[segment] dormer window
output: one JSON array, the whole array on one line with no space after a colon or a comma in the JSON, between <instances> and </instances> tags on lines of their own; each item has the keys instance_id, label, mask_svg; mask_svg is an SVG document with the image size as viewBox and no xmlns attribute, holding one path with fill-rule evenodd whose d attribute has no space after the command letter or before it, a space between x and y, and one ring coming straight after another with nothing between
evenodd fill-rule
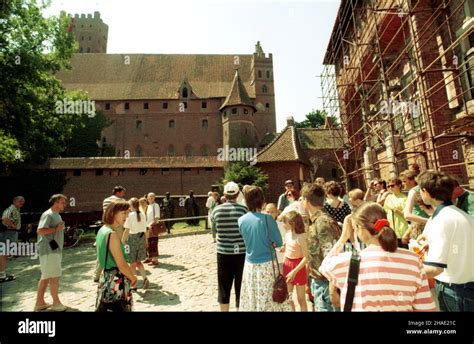
<instances>
[{"instance_id":1,"label":"dormer window","mask_svg":"<svg viewBox=\"0 0 474 344\"><path fill-rule=\"evenodd\" d=\"M184 98L188 98L188 90L185 86L182 90L182 97Z\"/></svg>"}]
</instances>

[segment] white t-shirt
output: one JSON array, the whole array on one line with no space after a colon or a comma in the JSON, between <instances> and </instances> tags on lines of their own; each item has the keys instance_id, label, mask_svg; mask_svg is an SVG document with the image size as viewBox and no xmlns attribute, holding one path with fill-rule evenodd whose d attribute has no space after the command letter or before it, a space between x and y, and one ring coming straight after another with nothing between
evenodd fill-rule
<instances>
[{"instance_id":1,"label":"white t-shirt","mask_svg":"<svg viewBox=\"0 0 474 344\"><path fill-rule=\"evenodd\" d=\"M160 209L159 205L155 202L156 203L150 204L147 208L147 223L149 227L152 223L153 223L155 218L160 218Z\"/></svg>"},{"instance_id":2,"label":"white t-shirt","mask_svg":"<svg viewBox=\"0 0 474 344\"><path fill-rule=\"evenodd\" d=\"M206 202L206 208L210 209L212 204L212 202L214 198L212 196L208 197L208 198Z\"/></svg>"},{"instance_id":3,"label":"white t-shirt","mask_svg":"<svg viewBox=\"0 0 474 344\"><path fill-rule=\"evenodd\" d=\"M453 205L442 208L434 217L429 219L423 232L427 237L429 248L424 264L430 266L442 267L444 270L441 274L435 277L436 280L447 283L463 284L470 282L474 282L474 219Z\"/></svg>"},{"instance_id":4,"label":"white t-shirt","mask_svg":"<svg viewBox=\"0 0 474 344\"><path fill-rule=\"evenodd\" d=\"M129 213L129 214L124 225L124 229L129 229L129 233L132 234L138 234L142 232L146 232L147 223L146 219L146 215L142 212L140 212L140 222L138 221L137 212L133 211Z\"/></svg>"}]
</instances>

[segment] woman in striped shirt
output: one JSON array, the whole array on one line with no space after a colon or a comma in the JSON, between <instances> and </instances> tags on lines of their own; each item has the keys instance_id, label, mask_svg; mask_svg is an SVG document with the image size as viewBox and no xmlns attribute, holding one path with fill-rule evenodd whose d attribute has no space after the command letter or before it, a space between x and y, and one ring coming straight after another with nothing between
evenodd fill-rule
<instances>
[{"instance_id":1,"label":"woman in striped shirt","mask_svg":"<svg viewBox=\"0 0 474 344\"><path fill-rule=\"evenodd\" d=\"M360 269L358 277L358 283L356 287L352 311L436 311L432 298L423 266L417 255L405 249L397 248L397 235L389 226L384 209L376 203L368 202L360 206L352 216L353 226L358 237L366 244L367 248L360 252ZM341 291L340 306L344 308L347 289L347 278L351 257L351 252L340 253L344 247L344 242L339 241L323 261L319 271Z\"/></svg>"}]
</instances>

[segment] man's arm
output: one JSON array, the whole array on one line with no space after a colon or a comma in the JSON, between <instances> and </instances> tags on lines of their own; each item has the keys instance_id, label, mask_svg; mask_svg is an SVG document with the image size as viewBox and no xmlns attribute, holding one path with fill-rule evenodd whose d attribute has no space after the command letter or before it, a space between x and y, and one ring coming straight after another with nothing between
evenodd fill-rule
<instances>
[{"instance_id":1,"label":"man's arm","mask_svg":"<svg viewBox=\"0 0 474 344\"><path fill-rule=\"evenodd\" d=\"M38 228L37 233L38 235L42 235L42 236L50 234L53 234L58 231L64 230L64 226L65 225L61 224L56 227L51 228L45 227L47 228Z\"/></svg>"},{"instance_id":2,"label":"man's arm","mask_svg":"<svg viewBox=\"0 0 474 344\"><path fill-rule=\"evenodd\" d=\"M4 217L3 219L2 217L2 222L10 229L16 229L16 225L15 224L10 218L6 217Z\"/></svg>"},{"instance_id":3,"label":"man's arm","mask_svg":"<svg viewBox=\"0 0 474 344\"><path fill-rule=\"evenodd\" d=\"M438 275L442 273L444 270L444 268L434 266L426 265L424 267L428 278L433 278Z\"/></svg>"}]
</instances>

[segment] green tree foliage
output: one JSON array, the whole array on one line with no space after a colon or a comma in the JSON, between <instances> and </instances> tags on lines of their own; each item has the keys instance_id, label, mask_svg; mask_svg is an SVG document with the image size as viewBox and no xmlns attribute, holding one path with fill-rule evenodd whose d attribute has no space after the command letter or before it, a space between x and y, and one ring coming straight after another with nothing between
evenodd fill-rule
<instances>
[{"instance_id":1,"label":"green tree foliage","mask_svg":"<svg viewBox=\"0 0 474 344\"><path fill-rule=\"evenodd\" d=\"M87 118L83 126L78 127L74 129L71 139L68 141L66 150L62 155L62 157L84 157L107 156L115 156L115 151L113 146L101 140L101 134L104 128L108 127L111 123L111 120L106 117L102 112L98 111L95 116L91 118Z\"/></svg>"},{"instance_id":2,"label":"green tree foliage","mask_svg":"<svg viewBox=\"0 0 474 344\"><path fill-rule=\"evenodd\" d=\"M69 30L70 19L64 12L58 17L43 18L42 11L49 6L50 1L22 0L12 0L0 2L0 75L0 165L11 166L22 162L42 163L49 157L59 156L64 150L76 127L84 126L88 116L83 113L58 113L56 103L68 98L83 99L84 95L66 92L55 75L57 71L70 68L69 61L76 47L73 35Z\"/></svg>"},{"instance_id":3,"label":"green tree foliage","mask_svg":"<svg viewBox=\"0 0 474 344\"><path fill-rule=\"evenodd\" d=\"M245 185L253 185L258 186L265 190L268 188L268 182L267 184L268 177L260 168L251 165L247 162L236 162L231 164L225 171L224 177L220 184L220 185L223 190L223 186L226 182L231 181L238 183L241 188Z\"/></svg>"},{"instance_id":4,"label":"green tree foliage","mask_svg":"<svg viewBox=\"0 0 474 344\"><path fill-rule=\"evenodd\" d=\"M334 127L338 128L339 124L337 118L333 116L328 116L325 111L315 110L314 109L306 115L306 119L301 122L295 122L295 128L324 128L325 123L327 116Z\"/></svg>"}]
</instances>

